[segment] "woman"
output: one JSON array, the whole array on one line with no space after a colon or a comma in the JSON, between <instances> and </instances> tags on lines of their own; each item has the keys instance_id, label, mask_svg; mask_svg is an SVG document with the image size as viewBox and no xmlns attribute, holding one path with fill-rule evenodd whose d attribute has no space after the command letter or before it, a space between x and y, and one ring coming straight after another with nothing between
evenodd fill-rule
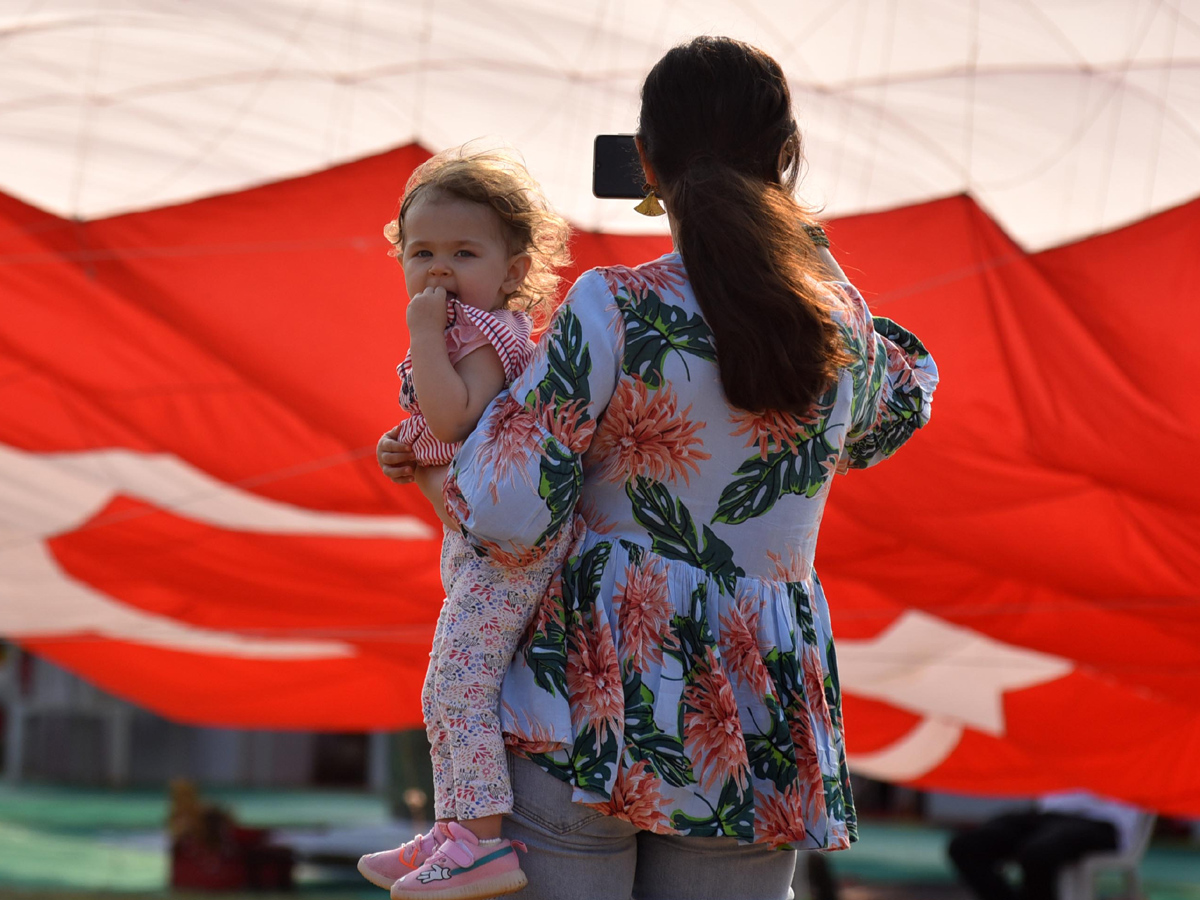
<instances>
[{"instance_id":1,"label":"woman","mask_svg":"<svg viewBox=\"0 0 1200 900\"><path fill-rule=\"evenodd\" d=\"M821 515L835 472L882 461L927 421L937 369L917 339L887 320L873 319L853 286L833 280L804 229L812 222L791 197L800 163L800 141L783 72L767 54L731 39L703 37L670 50L643 85L638 141L648 184L666 206L677 251L639 267L594 269L577 280L523 375L491 405L449 470L418 469L417 480L431 500L444 491L446 511L479 553L519 566L568 540L571 549L505 679L502 704L516 803L505 834L529 844L527 897L548 898L786 898L797 848L845 849L856 836L841 726L840 694L827 605L812 563ZM393 481L412 480L411 458L388 434L379 444L379 461Z\"/></svg>"}]
</instances>

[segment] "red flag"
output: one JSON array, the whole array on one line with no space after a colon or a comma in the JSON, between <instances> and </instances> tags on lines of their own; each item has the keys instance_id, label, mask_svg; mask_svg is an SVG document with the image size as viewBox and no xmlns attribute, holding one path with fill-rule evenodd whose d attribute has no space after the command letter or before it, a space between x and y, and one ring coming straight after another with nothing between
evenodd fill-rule
<instances>
[{"instance_id":1,"label":"red flag","mask_svg":"<svg viewBox=\"0 0 1200 900\"><path fill-rule=\"evenodd\" d=\"M418 693L440 600L438 524L415 488L390 485L373 462L376 438L400 417L394 368L406 349L402 280L381 233L422 150L407 148L323 172L218 198L88 223L69 223L0 196L0 597L0 632L104 687L179 721L228 726L354 730L419 724ZM1200 743L1200 487L1188 467L1200 438L1196 335L1200 200L1111 234L1035 255L1025 254L965 196L834 222L829 231L841 262L878 314L894 318L923 338L943 374L931 425L888 464L836 480L816 560L833 607L852 761L864 771L929 787L1002 793L1082 786L1170 812L1200 814L1200 779L1191 763ZM575 267L650 259L667 249L665 239L578 234Z\"/></svg>"}]
</instances>

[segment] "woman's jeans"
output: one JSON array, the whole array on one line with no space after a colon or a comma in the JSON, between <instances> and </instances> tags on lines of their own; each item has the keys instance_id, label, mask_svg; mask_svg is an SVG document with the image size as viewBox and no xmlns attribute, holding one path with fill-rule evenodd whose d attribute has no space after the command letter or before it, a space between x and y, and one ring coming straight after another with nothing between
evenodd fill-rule
<instances>
[{"instance_id":1,"label":"woman's jeans","mask_svg":"<svg viewBox=\"0 0 1200 900\"><path fill-rule=\"evenodd\" d=\"M529 851L520 861L530 883L513 897L517 900L789 900L796 852L770 849L763 845L739 845L733 838L665 836L639 830L628 823L571 801L571 787L527 760L508 755L508 767L514 795L514 810L504 823L504 836L527 843Z\"/></svg>"}]
</instances>

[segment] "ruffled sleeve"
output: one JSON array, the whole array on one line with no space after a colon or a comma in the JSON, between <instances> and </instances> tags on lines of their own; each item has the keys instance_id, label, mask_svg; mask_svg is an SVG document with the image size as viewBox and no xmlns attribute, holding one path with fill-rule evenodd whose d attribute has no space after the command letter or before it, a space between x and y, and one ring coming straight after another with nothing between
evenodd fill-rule
<instances>
[{"instance_id":1,"label":"ruffled sleeve","mask_svg":"<svg viewBox=\"0 0 1200 900\"><path fill-rule=\"evenodd\" d=\"M929 422L933 392L938 382L938 371L933 359L917 337L887 318L872 316L865 301L851 284L838 284L846 299L845 312L839 314L847 347L853 358L849 370L853 386L850 426L839 469L869 467L893 455L917 429Z\"/></svg>"},{"instance_id":2,"label":"ruffled sleeve","mask_svg":"<svg viewBox=\"0 0 1200 900\"><path fill-rule=\"evenodd\" d=\"M479 554L501 558L508 564L537 559L548 550L576 507L582 486L581 456L591 444L597 420L609 404L620 374L623 328L618 310L601 274L592 270L581 277L572 288L522 374L492 402L456 456L443 490L447 509Z\"/></svg>"}]
</instances>

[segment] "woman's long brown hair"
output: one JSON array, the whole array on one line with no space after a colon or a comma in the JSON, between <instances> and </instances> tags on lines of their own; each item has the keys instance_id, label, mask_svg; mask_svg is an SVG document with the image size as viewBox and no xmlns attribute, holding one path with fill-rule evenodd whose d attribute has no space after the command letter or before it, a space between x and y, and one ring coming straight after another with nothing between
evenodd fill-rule
<instances>
[{"instance_id":1,"label":"woman's long brown hair","mask_svg":"<svg viewBox=\"0 0 1200 900\"><path fill-rule=\"evenodd\" d=\"M730 38L702 37L670 50L651 70L643 86L638 135L675 224L677 244L698 303L715 339L721 382L729 404L750 411L778 410L805 415L848 359L829 305L815 283L823 278L820 260L803 227L815 221L792 197L801 161L799 132L793 116L788 86L779 65L764 52Z\"/></svg>"}]
</instances>

